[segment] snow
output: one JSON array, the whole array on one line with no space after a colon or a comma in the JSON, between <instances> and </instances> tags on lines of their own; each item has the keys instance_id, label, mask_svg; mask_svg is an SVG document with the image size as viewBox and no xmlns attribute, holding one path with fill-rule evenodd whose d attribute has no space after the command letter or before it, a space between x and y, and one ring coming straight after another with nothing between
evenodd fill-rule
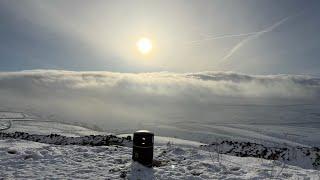
<instances>
[{"instance_id":1,"label":"snow","mask_svg":"<svg viewBox=\"0 0 320 180\"><path fill-rule=\"evenodd\" d=\"M19 140L10 140L0 140L0 170L2 178L9 179L57 178L84 179L120 179L123 177L130 179L269 179L277 176L281 179L320 179L320 171L303 169L295 166L285 165L282 171L282 165L271 161L254 158L243 158L225 155L221 155L220 162L217 161L216 154L193 147L183 147L173 144L159 146L155 146L155 154L154 158L163 162L162 166L150 168L145 167L131 160L131 148L119 146L98 146L94 147L73 145L61 146L44 144Z\"/></svg>"},{"instance_id":2,"label":"snow","mask_svg":"<svg viewBox=\"0 0 320 180\"><path fill-rule=\"evenodd\" d=\"M289 145L275 146L266 146L266 145L249 142L229 141L224 140L222 141L216 142L209 145L201 145L202 148L208 151L212 151L217 152L221 154L225 154L237 156L242 157L254 157L266 159L271 160L277 160L287 164L295 165L303 168L314 169L320 169L320 148L314 147L288 146Z\"/></svg>"},{"instance_id":3,"label":"snow","mask_svg":"<svg viewBox=\"0 0 320 180\"><path fill-rule=\"evenodd\" d=\"M106 134L101 132L78 126L74 125L65 124L57 122L51 122L31 121L21 121L15 122L15 121L12 123L12 127L8 130L5 132L17 132L15 131L26 132L36 134L58 134L68 136L80 136L91 135Z\"/></svg>"},{"instance_id":4,"label":"snow","mask_svg":"<svg viewBox=\"0 0 320 180\"><path fill-rule=\"evenodd\" d=\"M57 138L67 143L71 139L77 142L83 142L81 138L95 141L110 134L106 132L101 132L78 126L54 122L28 121L13 121L12 126L9 130L1 132L13 135L15 131L21 131L25 132L22 136L26 137L26 133L35 134L44 143L8 138L3 138L0 142L0 170L1 178L8 179L42 179L46 178L69 179L184 179L270 179L274 178L283 179L303 179L320 180L320 171L310 168L310 161L303 156L303 153L296 152L297 161L293 163L282 161L268 160L250 157L236 157L234 152L241 151L246 152L238 147L231 147L236 149L230 152L230 147L226 145L220 148L218 152L226 154L217 154L214 146L207 146L203 143L171 137L155 136L154 160L159 163L152 168L147 168L131 160L132 149L131 144L126 141L125 146L92 146L74 145L57 145L48 143L58 143ZM55 139L47 141L48 135L54 133L60 135ZM133 134L121 134L119 139ZM246 147L245 150L252 153L251 149ZM93 134L98 136L81 137ZM292 143L289 145L300 145L300 143ZM7 116L13 117L14 113Z\"/></svg>"},{"instance_id":5,"label":"snow","mask_svg":"<svg viewBox=\"0 0 320 180\"><path fill-rule=\"evenodd\" d=\"M1 111L0 115L0 119L9 119L7 118L15 119L19 119L27 117L23 114L25 113L19 112L3 111Z\"/></svg>"},{"instance_id":6,"label":"snow","mask_svg":"<svg viewBox=\"0 0 320 180\"><path fill-rule=\"evenodd\" d=\"M165 145L169 142L174 142L175 145L183 146L188 147L198 147L206 144L194 141L187 140L175 138L173 137L154 136L154 141L155 145ZM116 136L121 137L125 137L129 136L133 137L133 134L121 134Z\"/></svg>"}]
</instances>

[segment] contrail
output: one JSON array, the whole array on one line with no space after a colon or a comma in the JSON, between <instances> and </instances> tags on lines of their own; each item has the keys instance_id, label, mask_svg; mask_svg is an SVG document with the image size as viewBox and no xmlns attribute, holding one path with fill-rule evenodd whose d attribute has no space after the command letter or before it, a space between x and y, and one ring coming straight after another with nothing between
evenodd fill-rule
<instances>
[{"instance_id":1,"label":"contrail","mask_svg":"<svg viewBox=\"0 0 320 180\"><path fill-rule=\"evenodd\" d=\"M216 36L210 37L209 35L207 38L199 40L191 41L187 42L190 44L197 44L201 43L205 41L208 41L222 39L237 37L246 37L246 38L242 40L233 47L221 60L222 61L227 59L231 57L237 50L250 41L258 38L262 35L264 34L272 31L279 26L284 23L289 19L293 17L297 16L303 13L304 11L304 10L300 12L295 14L295 15L288 16L275 23L268 27L260 31L256 31L247 33L235 34L226 35Z\"/></svg>"},{"instance_id":2,"label":"contrail","mask_svg":"<svg viewBox=\"0 0 320 180\"><path fill-rule=\"evenodd\" d=\"M202 39L200 40L190 41L188 42L192 44L196 43L200 43L204 41L208 41L220 39L230 38L235 37L252 36L260 34L264 34L264 33L272 31L275 28L283 23L291 17L292 16L287 16L289 17L284 18L276 23L264 29L265 30L251 32L247 33L235 34L226 35L216 36L210 37L209 35L208 38Z\"/></svg>"},{"instance_id":3,"label":"contrail","mask_svg":"<svg viewBox=\"0 0 320 180\"><path fill-rule=\"evenodd\" d=\"M269 32L273 31L274 29L282 24L292 17L293 16L288 16L284 18L270 26L261 31L260 31L253 33L246 38L242 40L238 43L229 51L227 55L226 55L220 60L222 61L227 59L231 57L237 50L250 41L258 38L262 35ZM251 33L246 33L249 34Z\"/></svg>"},{"instance_id":4,"label":"contrail","mask_svg":"<svg viewBox=\"0 0 320 180\"><path fill-rule=\"evenodd\" d=\"M237 37L247 36L254 35L262 31L257 31L255 32L245 33L239 34L235 34L225 35L210 37L210 36L207 38L199 40L191 41L188 42L191 44L193 44L202 43L200 42L215 40L228 38Z\"/></svg>"}]
</instances>

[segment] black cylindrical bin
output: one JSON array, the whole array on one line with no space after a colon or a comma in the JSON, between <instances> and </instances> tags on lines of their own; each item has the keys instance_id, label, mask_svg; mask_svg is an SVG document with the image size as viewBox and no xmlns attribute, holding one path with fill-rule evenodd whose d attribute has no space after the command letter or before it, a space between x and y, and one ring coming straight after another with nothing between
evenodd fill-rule
<instances>
[{"instance_id":1,"label":"black cylindrical bin","mask_svg":"<svg viewBox=\"0 0 320 180\"><path fill-rule=\"evenodd\" d=\"M133 150L132 159L148 167L150 167L152 166L153 156L154 138L154 134L152 132L145 130L138 130L140 131L136 131L133 136Z\"/></svg>"}]
</instances>

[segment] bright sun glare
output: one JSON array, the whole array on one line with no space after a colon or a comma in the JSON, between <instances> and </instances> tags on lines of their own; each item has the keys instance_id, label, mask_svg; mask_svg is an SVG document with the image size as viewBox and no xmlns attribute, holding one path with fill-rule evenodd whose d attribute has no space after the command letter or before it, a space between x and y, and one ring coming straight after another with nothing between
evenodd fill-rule
<instances>
[{"instance_id":1,"label":"bright sun glare","mask_svg":"<svg viewBox=\"0 0 320 180\"><path fill-rule=\"evenodd\" d=\"M150 39L146 38L142 38L138 40L136 44L138 49L141 54L148 54L152 49L152 43Z\"/></svg>"}]
</instances>

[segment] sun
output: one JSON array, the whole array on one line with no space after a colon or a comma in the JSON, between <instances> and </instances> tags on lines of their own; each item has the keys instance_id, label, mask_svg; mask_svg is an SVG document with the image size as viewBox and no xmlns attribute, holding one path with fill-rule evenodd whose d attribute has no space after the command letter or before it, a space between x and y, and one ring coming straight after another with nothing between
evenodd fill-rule
<instances>
[{"instance_id":1,"label":"sun","mask_svg":"<svg viewBox=\"0 0 320 180\"><path fill-rule=\"evenodd\" d=\"M138 40L136 44L137 48L140 53L145 55L151 52L152 48L152 43L150 39L146 38L142 38Z\"/></svg>"}]
</instances>

